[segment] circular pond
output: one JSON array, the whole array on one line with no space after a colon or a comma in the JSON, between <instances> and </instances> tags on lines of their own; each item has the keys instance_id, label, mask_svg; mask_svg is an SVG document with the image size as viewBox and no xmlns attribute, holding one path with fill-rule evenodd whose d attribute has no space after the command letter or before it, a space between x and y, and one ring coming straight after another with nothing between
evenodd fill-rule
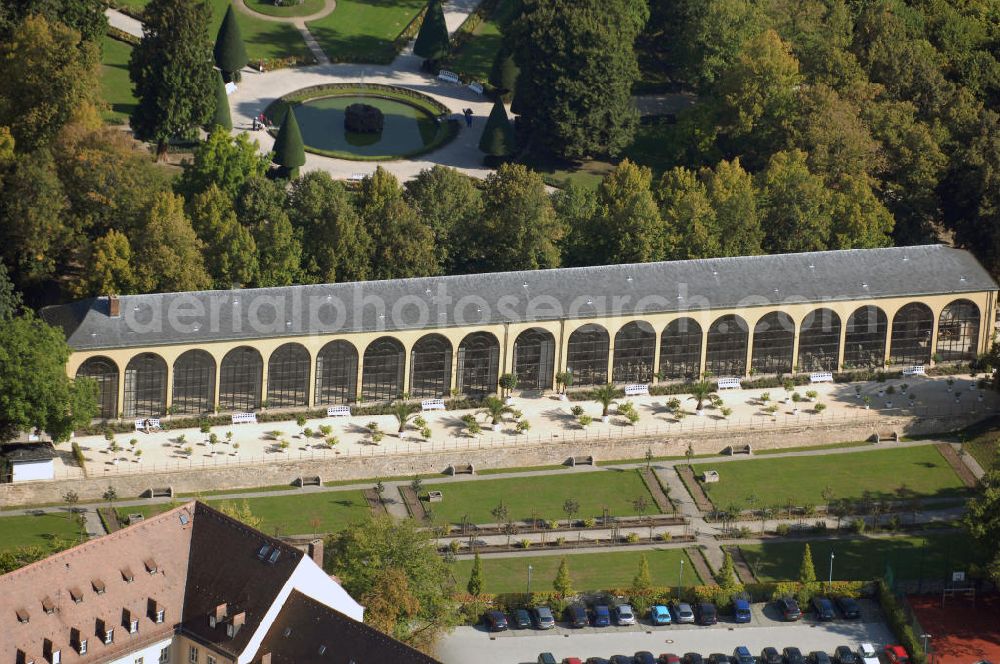
<instances>
[{"instance_id":1,"label":"circular pond","mask_svg":"<svg viewBox=\"0 0 1000 664\"><path fill-rule=\"evenodd\" d=\"M323 96L305 100L293 106L306 149L313 152L341 158L365 160L391 159L416 155L431 150L448 139L449 122L440 120L428 109L404 99L362 94ZM345 127L345 110L348 106L360 103L375 107L383 113L383 126L381 131L366 133L348 131Z\"/></svg>"}]
</instances>

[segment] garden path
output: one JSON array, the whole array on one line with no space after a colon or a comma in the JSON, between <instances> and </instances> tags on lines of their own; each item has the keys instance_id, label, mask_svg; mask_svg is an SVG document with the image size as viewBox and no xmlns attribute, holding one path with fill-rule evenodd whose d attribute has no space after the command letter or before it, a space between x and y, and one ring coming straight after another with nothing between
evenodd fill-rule
<instances>
[{"instance_id":1,"label":"garden path","mask_svg":"<svg viewBox=\"0 0 1000 664\"><path fill-rule=\"evenodd\" d=\"M106 8L104 12L110 26L121 31L141 39L143 35L143 27L140 21L117 10L110 8Z\"/></svg>"}]
</instances>

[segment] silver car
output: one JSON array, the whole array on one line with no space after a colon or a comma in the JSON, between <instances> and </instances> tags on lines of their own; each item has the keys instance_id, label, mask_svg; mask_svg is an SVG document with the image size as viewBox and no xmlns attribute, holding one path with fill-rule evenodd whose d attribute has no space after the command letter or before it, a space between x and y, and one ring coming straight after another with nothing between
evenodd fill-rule
<instances>
[{"instance_id":1,"label":"silver car","mask_svg":"<svg viewBox=\"0 0 1000 664\"><path fill-rule=\"evenodd\" d=\"M615 621L617 625L632 625L636 624L634 613L631 606L628 604L620 604L615 609Z\"/></svg>"},{"instance_id":2,"label":"silver car","mask_svg":"<svg viewBox=\"0 0 1000 664\"><path fill-rule=\"evenodd\" d=\"M534 624L537 629L550 629L555 627L555 620L550 608L543 606L533 608L533 620Z\"/></svg>"},{"instance_id":3,"label":"silver car","mask_svg":"<svg viewBox=\"0 0 1000 664\"><path fill-rule=\"evenodd\" d=\"M691 606L686 603L674 603L672 606L675 622L682 624L694 624L695 620L694 612Z\"/></svg>"}]
</instances>

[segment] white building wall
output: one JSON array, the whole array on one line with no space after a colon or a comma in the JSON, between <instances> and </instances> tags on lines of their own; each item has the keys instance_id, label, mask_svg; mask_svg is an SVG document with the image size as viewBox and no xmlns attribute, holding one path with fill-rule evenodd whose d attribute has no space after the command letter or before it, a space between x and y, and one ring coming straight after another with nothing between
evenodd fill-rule
<instances>
[{"instance_id":1,"label":"white building wall","mask_svg":"<svg viewBox=\"0 0 1000 664\"><path fill-rule=\"evenodd\" d=\"M254 658L263 640L284 604L293 589L355 620L363 621L364 607L355 601L337 582L332 579L308 556L304 556L277 596L239 658L236 664L246 664Z\"/></svg>"},{"instance_id":2,"label":"white building wall","mask_svg":"<svg viewBox=\"0 0 1000 664\"><path fill-rule=\"evenodd\" d=\"M141 649L136 650L127 655L111 661L109 664L138 664L140 657L142 660L141 664L159 664L160 660L160 654L164 648L170 647L174 638L170 636L161 641L156 642ZM171 647L170 657L166 660L168 664L181 661ZM120 636L116 631L116 641Z\"/></svg>"},{"instance_id":3,"label":"white building wall","mask_svg":"<svg viewBox=\"0 0 1000 664\"><path fill-rule=\"evenodd\" d=\"M13 462L12 481L15 482L46 480L50 480L54 479L54 461L50 459L45 461L17 462Z\"/></svg>"}]
</instances>

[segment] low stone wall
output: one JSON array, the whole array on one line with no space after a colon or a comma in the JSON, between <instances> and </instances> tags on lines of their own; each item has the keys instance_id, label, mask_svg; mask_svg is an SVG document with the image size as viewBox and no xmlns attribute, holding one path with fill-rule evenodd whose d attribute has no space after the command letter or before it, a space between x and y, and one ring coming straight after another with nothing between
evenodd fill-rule
<instances>
[{"instance_id":1,"label":"low stone wall","mask_svg":"<svg viewBox=\"0 0 1000 664\"><path fill-rule=\"evenodd\" d=\"M181 469L176 471L18 484L0 484L0 508L61 501L66 491L74 490L83 502L98 501L110 485L121 499L135 498L151 487L172 486L175 494L224 489L243 489L292 482L301 475L321 475L325 481L440 473L450 464L472 464L478 469L560 464L573 456L594 455L598 460L643 458L648 448L657 456L683 456L690 443L696 454L719 453L726 446L751 444L754 450L807 446L868 439L875 431L894 430L905 436L922 435L952 431L968 426L982 417L970 415L966 417L888 417L857 424L835 424L776 429L757 428L727 431L721 440L718 432L687 432L676 438L642 438L549 443L532 446L498 447L489 449L431 452L416 454L355 457L332 457L324 459L279 461L243 465L229 464L217 468Z\"/></svg>"}]
</instances>

